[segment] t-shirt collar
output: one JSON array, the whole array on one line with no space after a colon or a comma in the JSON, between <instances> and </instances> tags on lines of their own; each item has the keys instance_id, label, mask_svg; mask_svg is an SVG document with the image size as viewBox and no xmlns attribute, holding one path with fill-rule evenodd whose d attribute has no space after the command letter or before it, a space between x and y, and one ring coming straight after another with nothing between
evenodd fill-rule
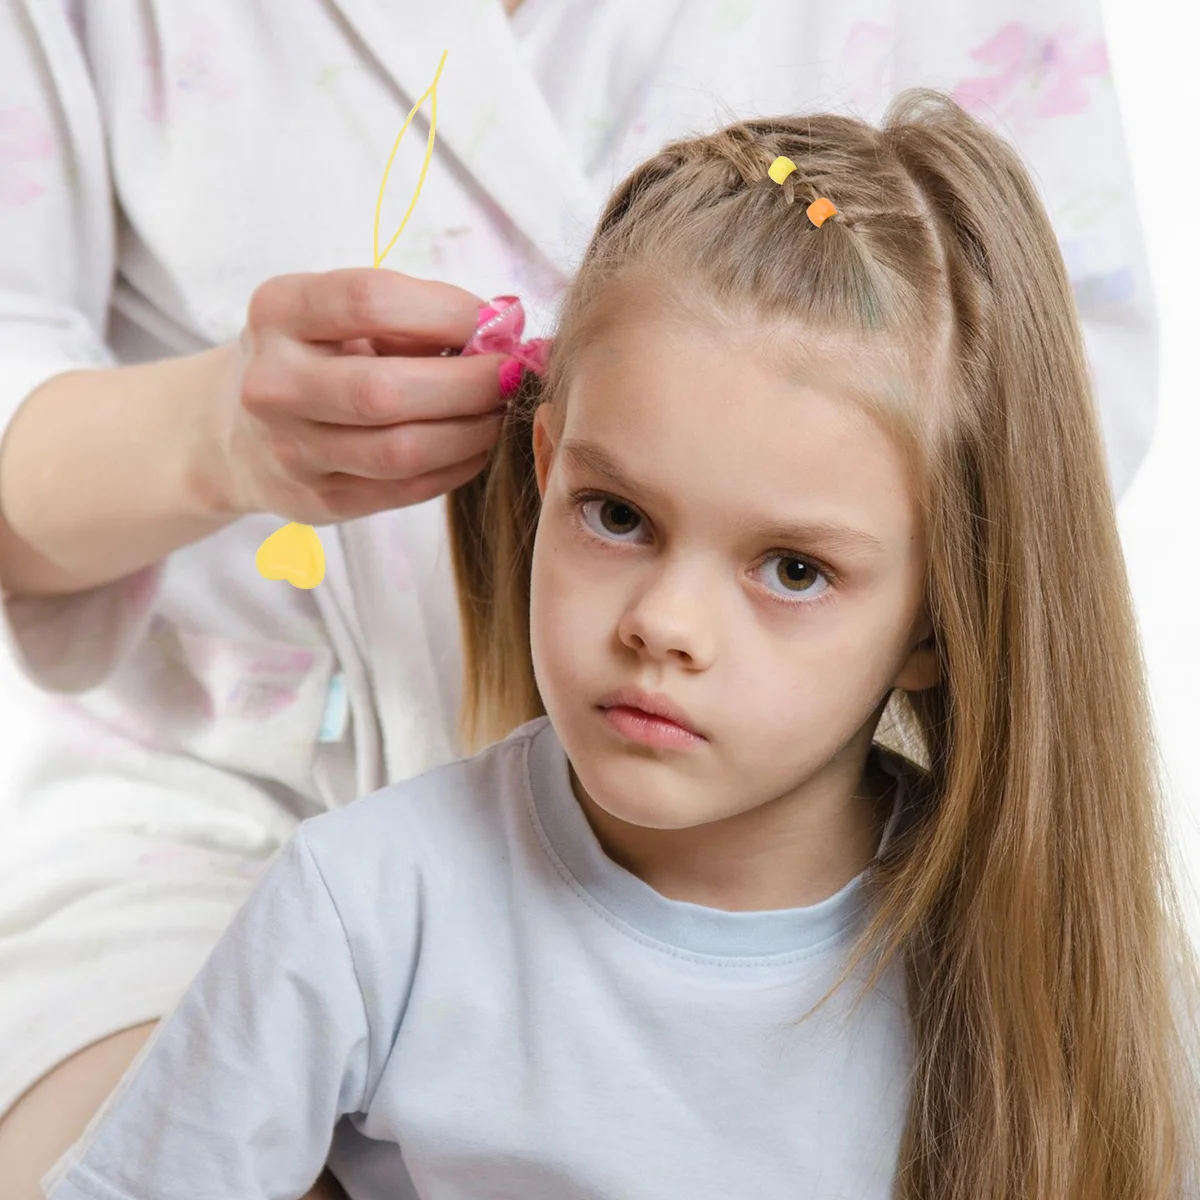
<instances>
[{"instance_id":1,"label":"t-shirt collar","mask_svg":"<svg viewBox=\"0 0 1200 1200\"><path fill-rule=\"evenodd\" d=\"M636 933L690 954L739 959L774 959L841 943L850 937L865 905L863 881L869 867L832 895L815 904L797 908L750 912L733 912L667 898L606 855L571 789L568 758L548 718L540 718L529 726L534 730L527 755L532 801L530 816L543 834L543 847L556 858L580 887L618 922ZM877 743L872 748L882 769L897 780L892 810L883 830L877 854L887 847L903 808L906 792L905 779L896 757Z\"/></svg>"}]
</instances>

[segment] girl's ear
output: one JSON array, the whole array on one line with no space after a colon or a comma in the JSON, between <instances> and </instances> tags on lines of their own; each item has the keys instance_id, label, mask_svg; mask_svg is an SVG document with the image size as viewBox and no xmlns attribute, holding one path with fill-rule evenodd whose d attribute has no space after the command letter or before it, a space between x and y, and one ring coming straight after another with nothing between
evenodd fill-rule
<instances>
[{"instance_id":1,"label":"girl's ear","mask_svg":"<svg viewBox=\"0 0 1200 1200\"><path fill-rule=\"evenodd\" d=\"M533 449L536 479L540 498L544 499L546 483L553 460L555 448L549 420L548 405L542 404L535 411L533 421Z\"/></svg>"},{"instance_id":2,"label":"girl's ear","mask_svg":"<svg viewBox=\"0 0 1200 1200\"><path fill-rule=\"evenodd\" d=\"M934 634L930 623L927 619L921 632L921 639L911 649L908 656L894 680L893 687L906 691L913 692L925 690L938 684L941 680L941 675Z\"/></svg>"}]
</instances>

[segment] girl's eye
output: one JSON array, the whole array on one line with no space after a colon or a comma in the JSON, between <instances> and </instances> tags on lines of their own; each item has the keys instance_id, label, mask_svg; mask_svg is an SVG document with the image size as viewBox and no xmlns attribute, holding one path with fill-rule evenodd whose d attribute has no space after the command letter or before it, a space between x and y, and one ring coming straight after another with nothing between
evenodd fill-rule
<instances>
[{"instance_id":1,"label":"girl's eye","mask_svg":"<svg viewBox=\"0 0 1200 1200\"><path fill-rule=\"evenodd\" d=\"M770 557L759 569L764 582L775 594L792 599L802 597L811 602L813 596L820 598L829 590L830 580L826 572L811 561L791 555L779 554ZM824 580L824 586L817 588L816 579Z\"/></svg>"},{"instance_id":2,"label":"girl's eye","mask_svg":"<svg viewBox=\"0 0 1200 1200\"><path fill-rule=\"evenodd\" d=\"M642 517L629 505L617 500L602 498L593 498L584 501L580 506L580 511L587 526L594 532L610 540L627 541L632 539L620 535L635 531ZM589 517L589 510L595 511L595 521L599 523L599 529Z\"/></svg>"},{"instance_id":3,"label":"girl's eye","mask_svg":"<svg viewBox=\"0 0 1200 1200\"><path fill-rule=\"evenodd\" d=\"M772 555L756 569L756 574L772 593L783 602L816 604L824 599L838 579L834 572L813 560L790 553L779 552ZM571 497L586 528L601 539L611 543L633 543L637 532L644 521L636 509L624 502L610 497L578 495Z\"/></svg>"}]
</instances>

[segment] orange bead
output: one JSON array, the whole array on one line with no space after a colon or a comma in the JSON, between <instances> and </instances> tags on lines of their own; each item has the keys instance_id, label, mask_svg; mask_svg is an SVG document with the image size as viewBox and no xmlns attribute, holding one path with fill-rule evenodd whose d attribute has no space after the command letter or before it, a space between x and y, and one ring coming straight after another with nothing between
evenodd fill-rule
<instances>
[{"instance_id":1,"label":"orange bead","mask_svg":"<svg viewBox=\"0 0 1200 1200\"><path fill-rule=\"evenodd\" d=\"M838 210L828 198L820 197L809 205L806 211L808 217L816 227L820 227L828 217L836 214Z\"/></svg>"}]
</instances>

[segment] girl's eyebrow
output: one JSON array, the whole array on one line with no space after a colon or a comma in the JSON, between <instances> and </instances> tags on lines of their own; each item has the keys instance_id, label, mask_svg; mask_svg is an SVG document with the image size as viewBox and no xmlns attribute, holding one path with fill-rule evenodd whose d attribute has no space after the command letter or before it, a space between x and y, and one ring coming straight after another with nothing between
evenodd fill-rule
<instances>
[{"instance_id":1,"label":"girl's eyebrow","mask_svg":"<svg viewBox=\"0 0 1200 1200\"><path fill-rule=\"evenodd\" d=\"M789 522L776 520L748 521L741 523L747 531L763 539L791 545L815 545L849 554L876 555L887 549L882 540L872 534L833 522ZM590 471L603 476L617 489L629 495L640 494L658 496L653 487L638 484L604 449L594 443L579 439L565 439L558 448L569 468L580 471Z\"/></svg>"}]
</instances>

